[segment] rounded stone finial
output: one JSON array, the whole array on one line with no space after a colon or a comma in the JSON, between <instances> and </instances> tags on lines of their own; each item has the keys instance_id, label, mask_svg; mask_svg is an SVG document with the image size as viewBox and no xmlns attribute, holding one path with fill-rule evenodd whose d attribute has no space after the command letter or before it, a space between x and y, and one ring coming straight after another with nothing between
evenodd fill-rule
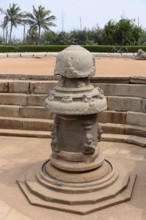
<instances>
[{"instance_id":1,"label":"rounded stone finial","mask_svg":"<svg viewBox=\"0 0 146 220\"><path fill-rule=\"evenodd\" d=\"M67 78L81 78L90 77L94 75L95 75L95 60L91 53L89 51L82 47L78 45L71 45L59 53L57 57L55 71L55 75L59 75L63 76Z\"/></svg>"}]
</instances>

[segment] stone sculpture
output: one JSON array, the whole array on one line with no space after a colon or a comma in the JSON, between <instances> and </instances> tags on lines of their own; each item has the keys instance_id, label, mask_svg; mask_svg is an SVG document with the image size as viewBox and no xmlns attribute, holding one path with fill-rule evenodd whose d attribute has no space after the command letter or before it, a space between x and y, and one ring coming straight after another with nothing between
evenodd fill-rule
<instances>
[{"instance_id":1,"label":"stone sculpture","mask_svg":"<svg viewBox=\"0 0 146 220\"><path fill-rule=\"evenodd\" d=\"M135 175L131 175L119 164L109 159L105 159L98 145L101 135L101 130L97 120L97 114L107 108L107 102L105 97L100 89L93 86L88 78L93 76L95 72L95 62L92 55L85 49L79 46L70 46L58 54L56 63L55 74L60 75L61 79L53 91L51 91L45 102L46 108L55 115L54 125L52 133L52 140L51 145L52 153L49 160L36 167L32 167L32 170L25 174L25 181L18 181L19 185L31 204L43 207L51 208L80 214L84 214L122 202L131 198L132 191L136 177Z\"/></svg>"},{"instance_id":2,"label":"stone sculpture","mask_svg":"<svg viewBox=\"0 0 146 220\"><path fill-rule=\"evenodd\" d=\"M136 58L138 60L146 60L146 52L141 49L139 49L137 53Z\"/></svg>"}]
</instances>

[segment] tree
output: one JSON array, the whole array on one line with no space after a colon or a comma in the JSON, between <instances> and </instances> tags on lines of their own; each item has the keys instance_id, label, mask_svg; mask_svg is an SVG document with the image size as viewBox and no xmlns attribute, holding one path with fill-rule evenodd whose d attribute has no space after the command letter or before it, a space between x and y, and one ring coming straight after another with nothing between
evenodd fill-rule
<instances>
[{"instance_id":1,"label":"tree","mask_svg":"<svg viewBox=\"0 0 146 220\"><path fill-rule=\"evenodd\" d=\"M145 47L146 43L146 29L142 30L142 34L141 32L139 39L138 40L138 44L140 45L144 45Z\"/></svg>"},{"instance_id":2,"label":"tree","mask_svg":"<svg viewBox=\"0 0 146 220\"><path fill-rule=\"evenodd\" d=\"M4 21L2 21L0 27L2 28L3 34L3 42L7 43L8 29L9 28L4 27ZM3 15L7 14L6 13L6 11L1 8L0 9L0 13Z\"/></svg>"},{"instance_id":3,"label":"tree","mask_svg":"<svg viewBox=\"0 0 146 220\"><path fill-rule=\"evenodd\" d=\"M138 40L142 32L142 28L134 23L134 20L132 20L127 18L124 18L120 19L118 23L116 25L116 40L118 44L123 45L136 45L138 42Z\"/></svg>"},{"instance_id":4,"label":"tree","mask_svg":"<svg viewBox=\"0 0 146 220\"><path fill-rule=\"evenodd\" d=\"M30 32L33 29L37 29L38 31L38 41L40 44L41 29L44 29L45 31L49 31L51 26L57 26L52 22L56 20L56 17L54 15L50 15L51 13L51 11L50 10L46 10L45 8L40 5L40 7L39 5L37 10L33 5L33 13L27 13L27 21L30 27Z\"/></svg>"},{"instance_id":5,"label":"tree","mask_svg":"<svg viewBox=\"0 0 146 220\"><path fill-rule=\"evenodd\" d=\"M115 44L115 40L114 37L115 39L116 24L113 20L112 20L108 21L108 22L105 26L103 30L103 36L105 44L114 45Z\"/></svg>"},{"instance_id":6,"label":"tree","mask_svg":"<svg viewBox=\"0 0 146 220\"><path fill-rule=\"evenodd\" d=\"M8 9L5 12L5 14L3 24L3 28L9 29L8 28L9 23L10 25L9 37L9 41L11 44L12 33L13 27L17 27L17 25L21 24L23 19L24 15L21 11L20 7L18 6L16 5L18 4L13 3L12 5L10 4Z\"/></svg>"},{"instance_id":7,"label":"tree","mask_svg":"<svg viewBox=\"0 0 146 220\"><path fill-rule=\"evenodd\" d=\"M38 36L37 29L36 27L29 29L25 40L28 44L35 44L33 45L37 44L38 40Z\"/></svg>"},{"instance_id":8,"label":"tree","mask_svg":"<svg viewBox=\"0 0 146 220\"><path fill-rule=\"evenodd\" d=\"M130 45L134 45L138 44L139 39L142 32L142 28L134 23L134 20L133 20L126 18L122 18L117 22L115 22L111 20L106 24L103 30L104 42L105 44L116 45L123 45L121 46Z\"/></svg>"},{"instance_id":9,"label":"tree","mask_svg":"<svg viewBox=\"0 0 146 220\"><path fill-rule=\"evenodd\" d=\"M48 31L44 32L41 36L41 42L46 45L50 44L54 44L52 45L57 44L57 34L56 33L52 31L50 31L46 32Z\"/></svg>"}]
</instances>

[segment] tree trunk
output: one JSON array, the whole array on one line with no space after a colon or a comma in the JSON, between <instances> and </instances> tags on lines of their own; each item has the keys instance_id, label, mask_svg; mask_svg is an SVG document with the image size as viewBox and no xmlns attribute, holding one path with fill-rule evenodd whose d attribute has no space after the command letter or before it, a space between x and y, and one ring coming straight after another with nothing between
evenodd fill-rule
<instances>
[{"instance_id":1,"label":"tree trunk","mask_svg":"<svg viewBox=\"0 0 146 220\"><path fill-rule=\"evenodd\" d=\"M3 26L3 42L6 42L5 35L5 28Z\"/></svg>"},{"instance_id":2,"label":"tree trunk","mask_svg":"<svg viewBox=\"0 0 146 220\"><path fill-rule=\"evenodd\" d=\"M6 39L5 37L6 41L6 45L8 42L8 26L6 26L6 33L5 31L6 35Z\"/></svg>"},{"instance_id":3,"label":"tree trunk","mask_svg":"<svg viewBox=\"0 0 146 220\"><path fill-rule=\"evenodd\" d=\"M10 32L10 36L9 41L10 45L12 42L11 42L12 30L13 26L11 22Z\"/></svg>"},{"instance_id":4,"label":"tree trunk","mask_svg":"<svg viewBox=\"0 0 146 220\"><path fill-rule=\"evenodd\" d=\"M40 44L40 39L41 31L41 27L39 25L39 35L38 44Z\"/></svg>"},{"instance_id":5,"label":"tree trunk","mask_svg":"<svg viewBox=\"0 0 146 220\"><path fill-rule=\"evenodd\" d=\"M25 44L26 36L26 26L24 24L23 37L23 41Z\"/></svg>"}]
</instances>

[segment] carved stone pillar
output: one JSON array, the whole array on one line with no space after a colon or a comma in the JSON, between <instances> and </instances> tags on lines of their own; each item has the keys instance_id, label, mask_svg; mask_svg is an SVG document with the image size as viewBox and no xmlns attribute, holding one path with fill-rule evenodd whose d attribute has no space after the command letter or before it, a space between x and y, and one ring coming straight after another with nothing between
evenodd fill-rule
<instances>
[{"instance_id":1,"label":"carved stone pillar","mask_svg":"<svg viewBox=\"0 0 146 220\"><path fill-rule=\"evenodd\" d=\"M101 90L91 85L89 78L95 74L95 63L91 53L79 46L70 46L58 54L56 63L55 74L59 74L61 78L59 82L53 91L51 91L48 97L45 101L46 108L55 115L51 144L52 154L48 161L42 163L36 171L36 167L29 173L29 177L26 173L26 182L19 182L20 187L29 200L31 204L81 214L85 214L112 205L125 201L131 198L131 194L136 177L137 176L128 174L126 170L119 164L109 159L105 159L98 146L101 135L101 130L97 119L98 113L106 109L107 105L106 99ZM33 176L30 181L30 173L34 174Z\"/></svg>"}]
</instances>

